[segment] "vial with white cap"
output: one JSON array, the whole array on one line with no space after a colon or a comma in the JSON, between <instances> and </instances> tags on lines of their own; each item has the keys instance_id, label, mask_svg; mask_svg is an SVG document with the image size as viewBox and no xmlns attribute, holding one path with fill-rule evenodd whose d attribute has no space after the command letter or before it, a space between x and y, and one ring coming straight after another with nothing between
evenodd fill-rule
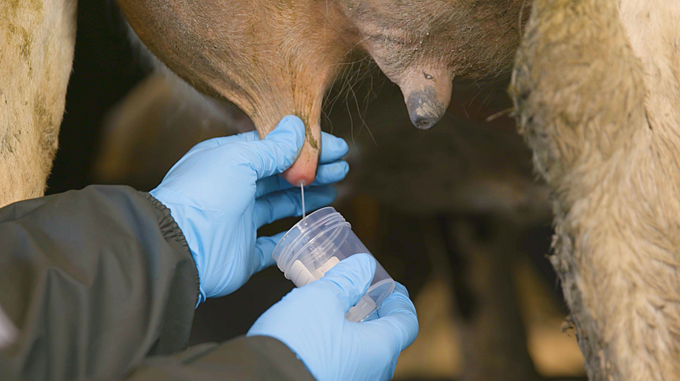
<instances>
[{"instance_id":1,"label":"vial with white cap","mask_svg":"<svg viewBox=\"0 0 680 381\"><path fill-rule=\"evenodd\" d=\"M276 246L273 252L273 258L287 279L291 280L297 287L301 287L315 280L319 279L331 268L344 259L352 255L360 253L370 253L363 244L353 232L350 225L341 214L331 207L324 207L305 217L289 230ZM376 270L375 275L367 292L353 308L345 315L348 320L358 322L365 320L375 313L381 304L394 289L396 283L376 260Z\"/></svg>"}]
</instances>

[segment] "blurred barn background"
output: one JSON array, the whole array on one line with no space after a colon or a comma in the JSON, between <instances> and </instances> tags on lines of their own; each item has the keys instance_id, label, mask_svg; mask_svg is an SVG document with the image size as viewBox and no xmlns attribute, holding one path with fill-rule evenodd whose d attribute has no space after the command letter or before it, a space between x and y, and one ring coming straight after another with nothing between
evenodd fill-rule
<instances>
[{"instance_id":1,"label":"blurred barn background","mask_svg":"<svg viewBox=\"0 0 680 381\"><path fill-rule=\"evenodd\" d=\"M357 234L390 274L409 289L419 314L420 336L400 357L395 378L402 380L499 380L584 379L583 360L568 322L559 284L547 258L552 232L548 189L533 176L530 153L517 134L506 91L507 77L484 83L455 83L452 104L442 121L430 131L418 131L411 125L400 91L361 56L328 96L322 129L345 138L350 145L350 176L339 185L340 195L335 207L351 222ZM127 184L141 190L153 189L176 160L197 142L253 128L248 118L230 105L209 101L162 73L154 72L141 54L130 46L121 16L111 2L80 2L76 53L60 140L60 148L49 184L49 193L78 189L93 183ZM209 341L223 341L245 333L255 319L293 287L275 267L256 275L246 286L230 296L206 302L197 309L191 344ZM271 234L286 229L297 221L290 219L262 229L262 234Z\"/></svg>"}]
</instances>

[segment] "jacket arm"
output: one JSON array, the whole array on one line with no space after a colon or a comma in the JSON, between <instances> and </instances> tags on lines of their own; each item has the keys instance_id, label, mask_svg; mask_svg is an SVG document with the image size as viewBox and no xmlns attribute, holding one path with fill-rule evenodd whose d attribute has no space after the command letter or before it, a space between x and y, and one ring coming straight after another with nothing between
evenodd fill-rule
<instances>
[{"instance_id":1,"label":"jacket arm","mask_svg":"<svg viewBox=\"0 0 680 381\"><path fill-rule=\"evenodd\" d=\"M119 186L92 186L81 190L19 202L0 209L0 308L5 319L14 324L15 336L0 352L0 373L20 378L45 379L108 378L124 375L130 367L151 355L174 353L186 347L198 293L198 274L181 231L170 215L170 211L148 194Z\"/></svg>"},{"instance_id":2,"label":"jacket arm","mask_svg":"<svg viewBox=\"0 0 680 381\"><path fill-rule=\"evenodd\" d=\"M90 186L85 189L16 203L0 209L0 379L110 379L126 377L132 379L312 379L305 367L283 343L268 337L241 338L221 345L209 344L185 351L198 295L198 274L184 236L166 208L151 195L123 186Z\"/></svg>"}]
</instances>

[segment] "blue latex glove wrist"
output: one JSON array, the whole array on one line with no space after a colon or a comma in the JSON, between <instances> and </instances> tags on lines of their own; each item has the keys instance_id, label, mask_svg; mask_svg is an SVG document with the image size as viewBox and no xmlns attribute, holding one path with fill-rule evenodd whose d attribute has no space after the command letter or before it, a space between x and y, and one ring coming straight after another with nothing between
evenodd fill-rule
<instances>
[{"instance_id":1,"label":"blue latex glove wrist","mask_svg":"<svg viewBox=\"0 0 680 381\"><path fill-rule=\"evenodd\" d=\"M168 208L185 236L198 270L200 285L199 303L207 298L227 295L242 286L253 274L274 263L270 254L282 235L256 238L257 229L280 218L302 215L300 192L277 175L292 165L301 150L305 136L304 124L298 117L287 116L262 140L253 132L208 140L195 146L172 167L159 186L150 193ZM347 153L348 147L343 140L324 133L322 137L322 149L316 181L305 192L306 210L310 211L330 204L337 195L335 188L328 184L342 180L348 171L348 163L338 160Z\"/></svg>"},{"instance_id":2,"label":"blue latex glove wrist","mask_svg":"<svg viewBox=\"0 0 680 381\"><path fill-rule=\"evenodd\" d=\"M415 309L404 286L397 283L395 290L383 303L378 311L378 319L357 323L346 320L345 314L366 292L375 273L375 260L367 254L356 254L342 261L326 273L324 277L303 287L295 289L262 315L249 330L248 336L260 335L273 337L283 342L296 353L317 380L386 380L392 377L399 353L414 341L418 332L418 324Z\"/></svg>"}]
</instances>

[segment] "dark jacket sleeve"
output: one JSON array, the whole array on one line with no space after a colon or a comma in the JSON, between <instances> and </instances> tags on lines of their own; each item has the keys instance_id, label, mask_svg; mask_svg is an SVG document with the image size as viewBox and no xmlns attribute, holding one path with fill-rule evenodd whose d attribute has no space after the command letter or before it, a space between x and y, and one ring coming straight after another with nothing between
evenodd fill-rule
<instances>
[{"instance_id":1,"label":"dark jacket sleeve","mask_svg":"<svg viewBox=\"0 0 680 381\"><path fill-rule=\"evenodd\" d=\"M84 379L145 378L204 379L209 376L231 379L298 379L311 377L304 366L285 345L271 338L249 338L212 346L204 346L183 352L187 344L198 294L198 273L182 233L166 208L149 194L120 186L92 186L85 189L16 203L0 209L0 317L14 326L17 337L0 349L0 379ZM213 373L196 366L199 362L209 364Z\"/></svg>"}]
</instances>

